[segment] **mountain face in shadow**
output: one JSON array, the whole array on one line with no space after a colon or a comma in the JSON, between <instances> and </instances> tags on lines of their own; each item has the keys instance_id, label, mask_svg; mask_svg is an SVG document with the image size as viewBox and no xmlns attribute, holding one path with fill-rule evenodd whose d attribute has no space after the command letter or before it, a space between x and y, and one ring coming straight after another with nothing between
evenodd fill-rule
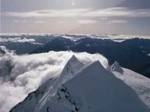
<instances>
[{"instance_id":1,"label":"mountain face in shadow","mask_svg":"<svg viewBox=\"0 0 150 112\"><path fill-rule=\"evenodd\" d=\"M2 35L0 38L1 39L0 44L0 46L5 46L7 49L15 51L16 54L26 54L33 51L34 50L40 47L50 41L53 40L54 36L50 36L44 35L45 36L37 35L39 36L35 35L21 35L17 36L13 35ZM31 40L33 41L28 41Z\"/></svg>"},{"instance_id":2,"label":"mountain face in shadow","mask_svg":"<svg viewBox=\"0 0 150 112\"><path fill-rule=\"evenodd\" d=\"M148 77L150 77L150 57L146 54L150 53L150 40L148 39L141 39L137 38L133 39L129 39L122 42L116 42L110 39L101 39L87 38L83 38L79 40L75 41L72 41L72 40L60 37L57 38L43 46L31 52L31 54L34 53L39 53L51 51L63 51L70 50L76 52L86 52L94 54L95 53L99 53L103 55L108 59L109 59L109 63L111 64L116 61L118 61L121 65L122 66L133 70Z\"/></svg>"},{"instance_id":3,"label":"mountain face in shadow","mask_svg":"<svg viewBox=\"0 0 150 112\"><path fill-rule=\"evenodd\" d=\"M35 53L46 52L53 50L52 51L54 50L55 51L65 51L71 49L70 47L74 47L75 46L73 41L69 40L71 39L66 39L61 37L57 37L57 38L43 46L31 52L31 53Z\"/></svg>"}]
</instances>

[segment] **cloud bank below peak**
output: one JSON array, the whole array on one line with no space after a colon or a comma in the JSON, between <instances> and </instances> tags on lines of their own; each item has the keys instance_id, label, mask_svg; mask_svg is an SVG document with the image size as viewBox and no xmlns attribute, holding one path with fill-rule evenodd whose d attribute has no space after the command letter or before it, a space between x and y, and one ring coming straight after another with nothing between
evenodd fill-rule
<instances>
[{"instance_id":1,"label":"cloud bank below peak","mask_svg":"<svg viewBox=\"0 0 150 112\"><path fill-rule=\"evenodd\" d=\"M94 61L99 60L105 68L106 67L108 66L108 62L106 58L99 54L78 53L70 52L58 52L50 51L52 52L45 53L28 55L24 55L20 56L9 53L7 53L2 57L0 57L0 84L0 98L1 96L0 105L0 111L3 112L7 112L14 106L25 98L28 94L29 93L37 89L38 87L49 79L54 78L60 75L60 73L69 59L74 55L82 62L86 64L90 63Z\"/></svg>"}]
</instances>

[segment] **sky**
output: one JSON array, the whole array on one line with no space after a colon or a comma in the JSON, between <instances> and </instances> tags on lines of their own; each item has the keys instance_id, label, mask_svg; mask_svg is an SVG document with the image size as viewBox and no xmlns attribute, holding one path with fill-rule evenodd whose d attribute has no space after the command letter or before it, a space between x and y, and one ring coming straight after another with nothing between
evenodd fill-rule
<instances>
[{"instance_id":1,"label":"sky","mask_svg":"<svg viewBox=\"0 0 150 112\"><path fill-rule=\"evenodd\" d=\"M1 19L1 33L60 33L81 34L119 34L142 35L150 35L150 0L1 0L1 13L0 11Z\"/></svg>"}]
</instances>

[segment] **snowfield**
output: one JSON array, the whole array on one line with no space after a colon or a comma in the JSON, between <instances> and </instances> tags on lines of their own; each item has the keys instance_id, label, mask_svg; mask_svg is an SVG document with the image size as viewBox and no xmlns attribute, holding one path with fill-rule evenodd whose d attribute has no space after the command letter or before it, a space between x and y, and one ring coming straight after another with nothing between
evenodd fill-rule
<instances>
[{"instance_id":1,"label":"snowfield","mask_svg":"<svg viewBox=\"0 0 150 112\"><path fill-rule=\"evenodd\" d=\"M121 73L117 71L113 71L113 73L116 77L120 79L125 83L130 86L134 91L135 89L135 91L142 101L150 108L150 79L147 78L143 76L128 69L124 68L121 69L125 72L122 74Z\"/></svg>"}]
</instances>

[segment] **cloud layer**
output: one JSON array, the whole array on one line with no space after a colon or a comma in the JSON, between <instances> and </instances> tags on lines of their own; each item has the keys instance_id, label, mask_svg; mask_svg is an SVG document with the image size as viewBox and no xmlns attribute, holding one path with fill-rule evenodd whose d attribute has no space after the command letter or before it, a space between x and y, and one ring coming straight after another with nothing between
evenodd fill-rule
<instances>
[{"instance_id":1,"label":"cloud layer","mask_svg":"<svg viewBox=\"0 0 150 112\"><path fill-rule=\"evenodd\" d=\"M109 21L108 24L118 23L117 24L127 23L127 21L125 20L111 20L113 21Z\"/></svg>"},{"instance_id":2,"label":"cloud layer","mask_svg":"<svg viewBox=\"0 0 150 112\"><path fill-rule=\"evenodd\" d=\"M27 12L10 12L2 13L3 16L8 16L19 17L28 18L32 17L37 18L54 17L103 17L101 18L106 17L139 17L141 18L146 17L150 17L150 9L131 9L124 7L111 7L113 8L99 9L95 10L87 8L79 9L72 9L68 10L70 9L58 10L38 10Z\"/></svg>"},{"instance_id":3,"label":"cloud layer","mask_svg":"<svg viewBox=\"0 0 150 112\"><path fill-rule=\"evenodd\" d=\"M19 102L23 100L27 95L29 93L35 90L42 84L49 79L52 78L59 76L63 68L72 55L74 55L81 61L86 64L94 61L99 60L103 65L105 68L108 64L107 59L102 56L103 55L97 54L80 53L66 52L58 52L50 51L52 52L38 54L26 55L18 56L11 53L7 53L2 57L0 57L0 98L1 96L0 105L0 111L3 112L7 112L15 105Z\"/></svg>"},{"instance_id":4,"label":"cloud layer","mask_svg":"<svg viewBox=\"0 0 150 112\"><path fill-rule=\"evenodd\" d=\"M95 20L79 20L78 23L81 24L93 24L98 22Z\"/></svg>"},{"instance_id":5,"label":"cloud layer","mask_svg":"<svg viewBox=\"0 0 150 112\"><path fill-rule=\"evenodd\" d=\"M17 38L0 38L0 42L17 42L21 43L28 42L34 43L35 41L35 39L31 39L25 38L15 37Z\"/></svg>"}]
</instances>

